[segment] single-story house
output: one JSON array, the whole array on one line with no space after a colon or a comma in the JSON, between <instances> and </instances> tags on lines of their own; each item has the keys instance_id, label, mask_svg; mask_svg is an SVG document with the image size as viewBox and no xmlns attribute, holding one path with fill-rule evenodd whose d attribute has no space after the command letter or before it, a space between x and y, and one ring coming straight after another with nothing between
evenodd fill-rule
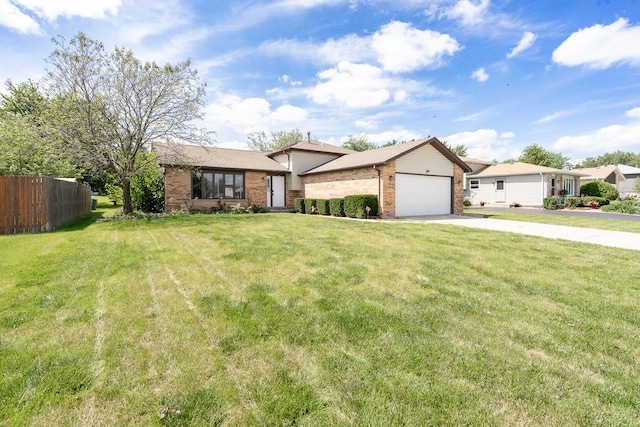
<instances>
[{"instance_id":1,"label":"single-story house","mask_svg":"<svg viewBox=\"0 0 640 427\"><path fill-rule=\"evenodd\" d=\"M635 183L637 178L640 178L640 168L630 166L621 164L618 164L617 167L623 175L625 179L624 181L619 183L618 189L619 193L624 194L634 193L635 194L640 193L634 190Z\"/></svg>"},{"instance_id":2,"label":"single-story house","mask_svg":"<svg viewBox=\"0 0 640 427\"><path fill-rule=\"evenodd\" d=\"M525 206L542 207L544 198L559 195L561 190L569 196L579 196L581 172L574 170L569 171L520 162L491 164L466 175L467 185L467 197L474 205L483 204L508 205L515 203Z\"/></svg>"},{"instance_id":3,"label":"single-story house","mask_svg":"<svg viewBox=\"0 0 640 427\"><path fill-rule=\"evenodd\" d=\"M377 194L379 202L379 215L389 217L418 215L463 213L463 174L472 170L436 138L428 138L362 152L357 152L321 142L309 140L269 153L198 146L157 144L155 149L165 174L165 210L169 212L185 206L191 209L207 210L219 203L238 204L245 206L256 204L272 208L293 208L293 200L298 197L317 198L334 198L357 194Z\"/></svg>"},{"instance_id":4,"label":"single-story house","mask_svg":"<svg viewBox=\"0 0 640 427\"><path fill-rule=\"evenodd\" d=\"M574 169L577 171L585 175L580 178L581 184L584 184L596 180L606 182L611 184L619 190L619 184L625 181L625 177L616 165L610 165L606 166L601 166L593 168L588 168Z\"/></svg>"}]
</instances>

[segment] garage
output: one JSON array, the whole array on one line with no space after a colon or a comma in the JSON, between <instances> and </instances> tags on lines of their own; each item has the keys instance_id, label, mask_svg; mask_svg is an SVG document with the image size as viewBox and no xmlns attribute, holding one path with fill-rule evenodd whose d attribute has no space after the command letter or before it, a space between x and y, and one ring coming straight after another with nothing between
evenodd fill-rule
<instances>
[{"instance_id":1,"label":"garage","mask_svg":"<svg viewBox=\"0 0 640 427\"><path fill-rule=\"evenodd\" d=\"M396 173L396 216L438 215L451 213L451 206L452 202L451 193L451 177L430 176Z\"/></svg>"}]
</instances>

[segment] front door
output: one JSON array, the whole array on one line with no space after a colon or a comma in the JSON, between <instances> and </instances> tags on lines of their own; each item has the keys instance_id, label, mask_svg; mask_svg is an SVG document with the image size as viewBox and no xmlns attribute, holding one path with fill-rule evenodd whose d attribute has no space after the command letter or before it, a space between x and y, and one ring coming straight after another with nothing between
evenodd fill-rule
<instances>
[{"instance_id":1,"label":"front door","mask_svg":"<svg viewBox=\"0 0 640 427\"><path fill-rule=\"evenodd\" d=\"M495 202L506 202L505 184L505 180L501 179L495 181Z\"/></svg>"},{"instance_id":2,"label":"front door","mask_svg":"<svg viewBox=\"0 0 640 427\"><path fill-rule=\"evenodd\" d=\"M267 176L267 207L285 207L285 176Z\"/></svg>"}]
</instances>

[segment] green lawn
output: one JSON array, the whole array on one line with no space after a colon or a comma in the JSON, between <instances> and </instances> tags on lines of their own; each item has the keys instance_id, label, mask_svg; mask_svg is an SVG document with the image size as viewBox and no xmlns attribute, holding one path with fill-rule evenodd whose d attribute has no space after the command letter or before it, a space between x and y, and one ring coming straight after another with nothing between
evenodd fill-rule
<instances>
[{"instance_id":1,"label":"green lawn","mask_svg":"<svg viewBox=\"0 0 640 427\"><path fill-rule=\"evenodd\" d=\"M632 221L620 219L616 219L596 218L584 216L553 215L528 213L516 208L508 211L493 211L490 208L486 209L466 209L465 213L483 216L489 218L532 222L539 223L562 225L586 228L592 228L605 230L631 232L640 233L640 221Z\"/></svg>"},{"instance_id":2,"label":"green lawn","mask_svg":"<svg viewBox=\"0 0 640 427\"><path fill-rule=\"evenodd\" d=\"M640 425L640 271L637 252L445 225L353 221L290 214L186 215L152 219L100 222L82 221L52 233L0 237L0 425L224 425L228 426L273 425L339 426L498 425ZM95 217L111 210L103 205Z\"/></svg>"}]
</instances>

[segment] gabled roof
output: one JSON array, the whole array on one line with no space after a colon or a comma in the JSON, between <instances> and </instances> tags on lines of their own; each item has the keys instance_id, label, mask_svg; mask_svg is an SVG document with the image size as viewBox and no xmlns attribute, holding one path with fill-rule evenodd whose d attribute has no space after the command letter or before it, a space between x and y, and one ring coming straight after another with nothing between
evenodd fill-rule
<instances>
[{"instance_id":1,"label":"gabled roof","mask_svg":"<svg viewBox=\"0 0 640 427\"><path fill-rule=\"evenodd\" d=\"M574 176L583 176L584 174L575 170L565 170L548 167L520 162L516 162L512 163L502 163L489 165L485 168L474 173L468 174L469 177L497 177L521 175L544 174L553 173Z\"/></svg>"},{"instance_id":2,"label":"gabled roof","mask_svg":"<svg viewBox=\"0 0 640 427\"><path fill-rule=\"evenodd\" d=\"M585 175L582 179L587 180L603 180L614 174L617 176L619 181L625 180L624 176L617 166L614 165L602 166L591 168L575 169Z\"/></svg>"},{"instance_id":3,"label":"gabled roof","mask_svg":"<svg viewBox=\"0 0 640 427\"><path fill-rule=\"evenodd\" d=\"M367 167L386 164L425 145L430 144L450 160L458 165L466 172L472 170L461 159L454 154L434 137L431 138L418 140L361 152L352 152L322 165L298 175L304 175Z\"/></svg>"},{"instance_id":4,"label":"gabled roof","mask_svg":"<svg viewBox=\"0 0 640 427\"><path fill-rule=\"evenodd\" d=\"M626 176L627 175L640 175L640 168L630 166L621 164L617 164L619 165L616 165L622 174Z\"/></svg>"},{"instance_id":5,"label":"gabled roof","mask_svg":"<svg viewBox=\"0 0 640 427\"><path fill-rule=\"evenodd\" d=\"M191 166L207 168L214 168L240 170L250 170L274 172L288 172L288 169L270 158L266 156L264 152L243 150L228 149L206 146L171 144L157 144L153 147L157 154L159 163L163 165L182 166Z\"/></svg>"},{"instance_id":6,"label":"gabled roof","mask_svg":"<svg viewBox=\"0 0 640 427\"><path fill-rule=\"evenodd\" d=\"M289 152L295 150L316 152L336 154L343 155L353 153L355 152L352 150L326 143L314 140L309 140L292 145L272 152L267 155L272 158L276 154Z\"/></svg>"}]
</instances>

